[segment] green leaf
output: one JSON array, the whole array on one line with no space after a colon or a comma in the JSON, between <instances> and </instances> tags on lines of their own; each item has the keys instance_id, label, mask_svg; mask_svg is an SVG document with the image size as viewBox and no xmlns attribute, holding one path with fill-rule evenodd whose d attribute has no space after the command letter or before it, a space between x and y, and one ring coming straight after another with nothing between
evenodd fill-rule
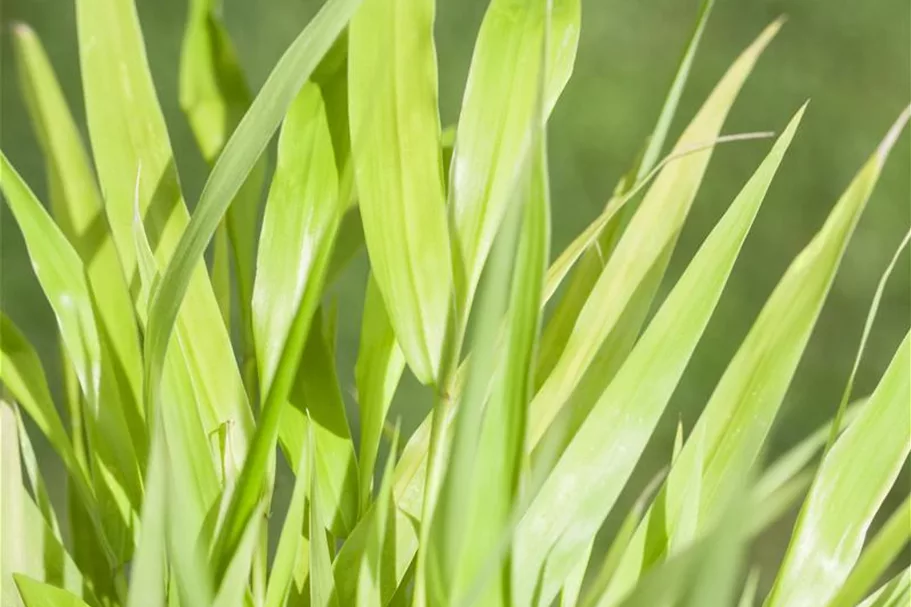
<instances>
[{"instance_id":1,"label":"green leaf","mask_svg":"<svg viewBox=\"0 0 911 607\"><path fill-rule=\"evenodd\" d=\"M144 384L146 408L154 408L150 396L157 393L167 345L173 336L184 352L186 372L192 382L195 407L206 431L211 431L229 420L238 466L243 462L254 421L244 391L227 331L203 262L203 252L208 239L198 251L185 251L177 243L190 228L167 131L151 77L134 1L128 0L76 0L80 63L89 132L112 234L138 309L139 283L133 225L137 207L157 261L163 269L171 261L185 268L185 278L179 298L168 289L161 295L171 299L173 315L167 323L157 322L158 313L150 309L145 333ZM171 329L180 309L177 332ZM227 206L235 192L228 192L224 202ZM155 374L147 369L154 359ZM163 278L162 285L171 282Z\"/></svg>"},{"instance_id":2,"label":"green leaf","mask_svg":"<svg viewBox=\"0 0 911 607\"><path fill-rule=\"evenodd\" d=\"M241 607L246 604L248 584L256 550L259 548L260 532L263 527L262 522L266 504L261 503L250 519L235 553L230 563L213 603L213 607Z\"/></svg>"},{"instance_id":3,"label":"green leaf","mask_svg":"<svg viewBox=\"0 0 911 607\"><path fill-rule=\"evenodd\" d=\"M81 137L47 57L36 34L27 26L19 24L13 30L20 86L45 159L50 205L55 221L84 264L89 287L93 295L100 335L119 372L119 401L138 445L145 446L144 415L141 405L141 363L138 336L129 293L120 262L103 209L103 202Z\"/></svg>"},{"instance_id":4,"label":"green leaf","mask_svg":"<svg viewBox=\"0 0 911 607\"><path fill-rule=\"evenodd\" d=\"M857 604L888 568L911 539L911 527L908 523L911 519L911 496L906 496L905 500L901 503L872 539L867 543L856 564L833 600L829 603L829 607L850 607Z\"/></svg>"},{"instance_id":5,"label":"green leaf","mask_svg":"<svg viewBox=\"0 0 911 607\"><path fill-rule=\"evenodd\" d=\"M758 590L758 586L760 577L758 568L753 568L748 575L745 583L738 603L738 607L753 607L756 601Z\"/></svg>"},{"instance_id":6,"label":"green leaf","mask_svg":"<svg viewBox=\"0 0 911 607\"><path fill-rule=\"evenodd\" d=\"M405 360L396 338L375 280L371 273L367 283L355 376L360 417L359 468L360 476L359 483L360 509L361 515L365 512L370 502L374 470L383 427L395 391L404 369Z\"/></svg>"},{"instance_id":7,"label":"green leaf","mask_svg":"<svg viewBox=\"0 0 911 607\"><path fill-rule=\"evenodd\" d=\"M140 469L144 462L144 444L136 445L130 433L135 427L127 422L125 410L122 406L115 364L96 324L94 299L90 291L81 259L4 155L0 152L0 187L23 235L35 273L55 315L68 355L73 362L78 380L87 401L87 432L92 449L96 491L100 491L98 510L113 552L109 556L114 567L125 559L132 547L130 519L140 506L142 490ZM140 426L136 440L142 441L145 434ZM103 468L107 474L101 474L97 467Z\"/></svg>"},{"instance_id":8,"label":"green leaf","mask_svg":"<svg viewBox=\"0 0 911 607\"><path fill-rule=\"evenodd\" d=\"M179 84L181 107L186 115L203 156L210 165L216 161L231 133L243 117L252 99L228 33L218 14L221 7L221 0L192 0L182 43ZM224 262L215 265L226 269L229 263L227 245L228 236L233 249L240 306L243 346L244 382L251 400L256 380L251 306L254 272L256 233L260 198L265 171L263 158L253 168L228 209L226 217L216 235L216 261L220 251ZM215 283L216 295L220 291ZM217 274L212 277L216 283Z\"/></svg>"},{"instance_id":9,"label":"green leaf","mask_svg":"<svg viewBox=\"0 0 911 607\"><path fill-rule=\"evenodd\" d=\"M0 398L0 474L0 527L3 531L3 541L0 547L0 597L4 606L14 607L22 604L16 593L13 577L18 572L65 587L72 591L81 593L83 586L82 576L56 535L44 519L41 512L23 486L19 431L14 405Z\"/></svg>"},{"instance_id":10,"label":"green leaf","mask_svg":"<svg viewBox=\"0 0 911 607\"><path fill-rule=\"evenodd\" d=\"M15 575L15 582L24 603L28 607L89 607L83 600L67 591L35 580L23 575Z\"/></svg>"},{"instance_id":11,"label":"green leaf","mask_svg":"<svg viewBox=\"0 0 911 607\"><path fill-rule=\"evenodd\" d=\"M397 428L390 444L389 454L383 472L375 506L370 515L370 534L367 540L367 546L363 554L358 573L357 598L357 605L364 607L380 607L384 606L381 576L384 556L384 544L387 537L386 533L387 521L394 506L392 488L395 459L398 447L399 432Z\"/></svg>"},{"instance_id":12,"label":"green leaf","mask_svg":"<svg viewBox=\"0 0 911 607\"><path fill-rule=\"evenodd\" d=\"M338 605L338 600L336 595L327 535L322 515L320 489L316 474L310 474L310 514L309 518L310 580L310 605L314 607L326 607ZM308 424L308 457L310 470L315 470L317 465L316 447L313 424Z\"/></svg>"},{"instance_id":13,"label":"green leaf","mask_svg":"<svg viewBox=\"0 0 911 607\"><path fill-rule=\"evenodd\" d=\"M440 144L440 123L438 111L436 55L432 37L435 1L365 0L351 23L349 34L349 69L352 151L365 239L373 273L404 357L418 379L425 384L437 383L452 289L452 268L444 199Z\"/></svg>"},{"instance_id":14,"label":"green leaf","mask_svg":"<svg viewBox=\"0 0 911 607\"><path fill-rule=\"evenodd\" d=\"M538 386L546 379L560 355L572 330L574 324L598 277L635 208L631 203L618 210L618 214L598 229L599 234L595 245L587 248L583 256L579 261L567 287L545 328L542 340L540 363L538 369ZM661 109L658 119L637 167L633 168L606 205L606 210L612 208L621 196L629 193L634 183L642 180L654 167L662 150L670 126L674 117L704 30L715 0L702 0L695 25Z\"/></svg>"},{"instance_id":15,"label":"green leaf","mask_svg":"<svg viewBox=\"0 0 911 607\"><path fill-rule=\"evenodd\" d=\"M701 465L703 473L699 519L703 520L710 516L716 506L715 496L737 481L735 473L741 461L755 461L761 450L825 299L848 241L877 180L889 148L896 135L895 126L880 148L860 172L838 202L821 230L793 262L775 289L716 387L697 424L705 429L705 457ZM619 596L666 550L660 545L649 545L645 523L640 527L622 566L611 596ZM673 478L683 470L689 469L696 454L694 445L687 444L668 477ZM680 504L667 504L666 522L669 537L677 525Z\"/></svg>"},{"instance_id":16,"label":"green leaf","mask_svg":"<svg viewBox=\"0 0 911 607\"><path fill-rule=\"evenodd\" d=\"M540 74L538 60L542 37L546 38L543 113L545 119L550 114L572 71L578 42L580 23L580 1L493 0L486 11L475 45L459 118L451 175L450 200L456 240L453 244L456 291L461 323L465 322L484 266L513 195L515 176L521 170L532 144L528 126L536 112Z\"/></svg>"},{"instance_id":17,"label":"green leaf","mask_svg":"<svg viewBox=\"0 0 911 607\"><path fill-rule=\"evenodd\" d=\"M579 549L594 537L632 471L668 401L712 313L755 216L803 114L802 107L793 118L768 155L706 239L613 380L601 396L556 465L527 511L517 533L516 572L524 572L515 589L518 605L529 604L532 590L530 583L542 571L540 601L547 604L558 591L560 582L577 562Z\"/></svg>"},{"instance_id":18,"label":"green leaf","mask_svg":"<svg viewBox=\"0 0 911 607\"><path fill-rule=\"evenodd\" d=\"M23 468L28 479L28 485L31 489L31 494L43 518L57 540L62 543L62 538L59 523L48 493L46 485L38 463L37 457L21 416L17 408L15 412L18 431L20 454Z\"/></svg>"},{"instance_id":19,"label":"green leaf","mask_svg":"<svg viewBox=\"0 0 911 607\"><path fill-rule=\"evenodd\" d=\"M295 473L295 480L289 505L279 538L268 582L264 605L268 607L282 607L286 602L292 581L296 577L295 573L307 573L307 562L301 563L299 557L302 552L309 553L308 533L304 533L304 524L310 472L308 459L310 444L308 440L302 440Z\"/></svg>"},{"instance_id":20,"label":"green leaf","mask_svg":"<svg viewBox=\"0 0 911 607\"><path fill-rule=\"evenodd\" d=\"M896 478L911 449L911 430L905 422L911 397L911 382L907 373L911 365L911 337L907 335L871 397L868 405L839 438L825 457L796 523L789 547L771 593L765 604L769 607L806 604L809 600L826 603L835 596L858 560L869 525Z\"/></svg>"},{"instance_id":21,"label":"green leaf","mask_svg":"<svg viewBox=\"0 0 911 607\"><path fill-rule=\"evenodd\" d=\"M859 607L900 607L908 603L908 599L911 598L911 569L907 568L904 571L885 584L881 587L869 597L857 606Z\"/></svg>"},{"instance_id":22,"label":"green leaf","mask_svg":"<svg viewBox=\"0 0 911 607\"><path fill-rule=\"evenodd\" d=\"M709 148L666 165L649 189L631 222L600 275L577 319L561 356L533 399L530 411L529 448L536 445L588 371L589 384L580 391L573 406L577 421L586 415L625 359L643 322L713 151ZM729 110L759 56L780 27L780 22L775 22L764 30L754 43L746 49L723 77L674 147L675 153L717 137Z\"/></svg>"}]
</instances>

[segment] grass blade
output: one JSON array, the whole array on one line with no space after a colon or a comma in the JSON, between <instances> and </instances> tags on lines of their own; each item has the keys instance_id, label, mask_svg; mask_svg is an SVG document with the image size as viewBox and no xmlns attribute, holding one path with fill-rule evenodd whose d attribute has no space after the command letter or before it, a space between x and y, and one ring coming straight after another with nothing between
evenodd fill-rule
<instances>
[{"instance_id":1,"label":"grass blade","mask_svg":"<svg viewBox=\"0 0 911 607\"><path fill-rule=\"evenodd\" d=\"M521 170L532 143L527 127L536 112L540 74L536 59L540 53L540 42L547 27L544 119L549 116L569 77L574 63L580 27L580 0L558 0L551 2L520 0L493 0L486 11L475 45L458 124L451 174L450 201L457 242L453 242L456 294L463 325L466 319L484 266L513 195L515 177Z\"/></svg>"},{"instance_id":2,"label":"grass blade","mask_svg":"<svg viewBox=\"0 0 911 607\"><path fill-rule=\"evenodd\" d=\"M26 607L90 607L77 596L67 591L41 582L24 575L15 575L15 583Z\"/></svg>"},{"instance_id":3,"label":"grass blade","mask_svg":"<svg viewBox=\"0 0 911 607\"><path fill-rule=\"evenodd\" d=\"M352 150L365 239L373 273L403 354L416 376L423 384L437 383L452 288L450 249L445 212L440 149L440 123L438 115L436 57L432 34L435 1L365 0L350 24L349 67Z\"/></svg>"},{"instance_id":4,"label":"grass blade","mask_svg":"<svg viewBox=\"0 0 911 607\"><path fill-rule=\"evenodd\" d=\"M857 606L859 607L899 607L907 604L909 598L911 598L911 569L906 568L903 572L892 579L881 587L869 597Z\"/></svg>"},{"instance_id":5,"label":"grass blade","mask_svg":"<svg viewBox=\"0 0 911 607\"><path fill-rule=\"evenodd\" d=\"M696 426L704 426L706 434L705 457L701 467L703 471L700 520L712 513L715 496L737 480L733 471L739 468L739 461L755 461L761 450L833 280L848 241L878 178L889 147L884 144L860 171L834 208L821 230L793 262L770 297L718 384ZM611 596L619 596L666 551L664 546L649 545L645 522L640 528L621 569ZM693 445L685 445L678 462L670 472L671 478L688 468L696 454ZM679 504L669 504L666 519L669 536L673 535L679 513ZM884 142L895 141L895 126Z\"/></svg>"},{"instance_id":6,"label":"grass blade","mask_svg":"<svg viewBox=\"0 0 911 607\"><path fill-rule=\"evenodd\" d=\"M215 163L231 133L235 129L250 105L252 98L227 31L219 15L221 0L193 0L190 5L182 46L179 78L180 102L204 158L210 166ZM226 270L229 263L227 245L229 240L233 251L240 309L244 381L249 397L253 398L256 380L251 307L254 273L257 219L266 164L262 158L253 168L228 209L215 240L216 260L223 260L220 265Z\"/></svg>"},{"instance_id":7,"label":"grass blade","mask_svg":"<svg viewBox=\"0 0 911 607\"><path fill-rule=\"evenodd\" d=\"M856 563L871 521L895 480L911 449L911 429L905 424L911 393L908 371L911 366L911 338L907 335L871 397L868 405L839 438L825 457L796 523L791 542L771 593L765 604L769 607L806 604L809 600L826 603L835 596ZM833 503L840 504L838 509L830 508Z\"/></svg>"},{"instance_id":8,"label":"grass blade","mask_svg":"<svg viewBox=\"0 0 911 607\"><path fill-rule=\"evenodd\" d=\"M314 607L327 607L339 605L335 592L331 560L326 532L326 527L323 522L321 507L322 500L319 492L320 488L315 474L310 474L310 513L309 517L310 581L310 605ZM313 430L313 424L308 424L308 466L311 471L316 470L316 445Z\"/></svg>"},{"instance_id":9,"label":"grass blade","mask_svg":"<svg viewBox=\"0 0 911 607\"><path fill-rule=\"evenodd\" d=\"M534 447L579 384L586 372L597 381L584 389L585 395L574 406L579 418L585 415L616 372L633 343L647 312L711 156L710 148L665 166L646 194L636 214L601 274L578 318L561 356L533 399L530 414L529 448ZM745 50L724 76L680 138L674 150L678 151L716 137L739 91L763 50L780 28L780 21L766 28L749 48ZM614 331L615 327L630 329ZM618 320L625 314L624 323Z\"/></svg>"},{"instance_id":10,"label":"grass blade","mask_svg":"<svg viewBox=\"0 0 911 607\"><path fill-rule=\"evenodd\" d=\"M384 553L384 546L387 536L386 531L387 521L394 506L392 492L392 487L395 457L397 452L399 433L397 429L390 444L390 449L382 476L375 507L371 514L371 530L358 572L357 605L364 607L381 607L385 604L383 600L382 575L382 569Z\"/></svg>"},{"instance_id":11,"label":"grass blade","mask_svg":"<svg viewBox=\"0 0 911 607\"><path fill-rule=\"evenodd\" d=\"M594 537L629 476L670 397L712 313L755 216L803 114L801 107L768 155L704 242L616 376L601 396L558 462L528 510L518 530L517 571L528 572L525 579L534 579L543 571L540 599L546 605L559 589L559 582L576 563L579 549ZM516 588L519 605L528 604L532 590L527 584Z\"/></svg>"},{"instance_id":12,"label":"grass blade","mask_svg":"<svg viewBox=\"0 0 911 607\"><path fill-rule=\"evenodd\" d=\"M833 600L829 603L829 607L850 607L857 604L888 568L911 539L911 527L908 523L911 519L911 497L906 497L872 539L865 547L852 571Z\"/></svg>"}]
</instances>

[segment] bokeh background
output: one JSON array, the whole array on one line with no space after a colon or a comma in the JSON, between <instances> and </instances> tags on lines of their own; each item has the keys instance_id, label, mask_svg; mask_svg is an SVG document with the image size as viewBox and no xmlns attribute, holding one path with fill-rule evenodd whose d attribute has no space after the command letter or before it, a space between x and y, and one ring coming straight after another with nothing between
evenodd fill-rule
<instances>
[{"instance_id":1,"label":"bokeh background","mask_svg":"<svg viewBox=\"0 0 911 607\"><path fill-rule=\"evenodd\" d=\"M725 294L641 466L640 479L667 461L670 434L679 418L689 428L765 300L795 254L811 239L837 198L911 96L911 5L905 0L717 0L669 141L678 135L727 66L766 24L784 13L789 20L748 81L723 131L780 130L802 102L810 97L811 105L743 250ZM695 19L699 0L584 0L581 39L575 71L550 121L549 132L555 254L597 214L651 130ZM784 405L771 441L773 453L793 443L833 414L851 365L877 280L911 221L911 139L905 130L856 233ZM0 146L42 199L46 192L41 157L18 91L8 28L14 20L31 24L44 43L85 135L73 0L0 0L0 105ZM186 198L193 205L208 172L177 103L177 72L186 0L136 0L158 95L166 117ZM310 0L224 0L224 16L251 87L258 90L281 53L316 11L321 2ZM36 344L59 395L59 366L52 315L32 274L21 238L5 207L0 206L0 305ZM669 285L767 151L769 141L728 144L716 151L668 273ZM486 6L485 0L440 0L436 26L442 120L445 126L456 121L475 37ZM856 384L857 395L869 393L907 329L911 306L909 255L905 253L884 298ZM356 409L350 396L367 261L362 252L333 292L339 304L339 362L353 428L357 434ZM429 407L429 397L414 380L407 377L396 398L392 415L401 415L406 430L415 427ZM791 522L785 518L756 548L766 560L781 553ZM52 458L43 458L49 477L63 479ZM288 491L285 478L276 490L278 503ZM62 498L62 480L51 489Z\"/></svg>"}]
</instances>

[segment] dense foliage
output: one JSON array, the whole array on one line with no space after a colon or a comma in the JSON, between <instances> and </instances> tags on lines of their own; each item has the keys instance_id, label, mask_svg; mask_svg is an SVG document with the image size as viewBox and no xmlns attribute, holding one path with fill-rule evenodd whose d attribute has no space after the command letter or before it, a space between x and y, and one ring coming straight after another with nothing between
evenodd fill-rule
<instances>
[{"instance_id":1,"label":"dense foliage","mask_svg":"<svg viewBox=\"0 0 911 607\"><path fill-rule=\"evenodd\" d=\"M772 133L721 134L725 120L752 68L781 25L775 21L734 61L668 153L665 141L714 0L705 0L652 135L598 218L551 263L547 120L572 72L582 17L579 0L491 0L477 38L458 124L443 130L439 120L433 0L329 0L292 44L255 97L248 89L214 0L191 0L180 66L180 102L211 172L191 215L187 210L132 0L76 0L79 52L91 152L86 149L39 40L24 24L13 31L20 85L46 159L49 212L2 154L0 187L55 316L65 371L65 425L36 352L8 317L0 314L0 448L2 452L2 601L5 605L98 607L344 605L632 606L636 605L899 606L911 597L911 574L898 557L911 535L911 498L892 512L880 512L911 450L911 339L906 335L873 393L850 404L854 378L887 278L910 237L901 243L874 296L857 359L835 419L774 462L764 463L765 443L852 235L911 108L901 115L839 198L820 230L781 277L692 429L679 428L672 460L625 513L606 553L596 546L714 311L763 199L799 128L806 104L781 126L765 157L663 299L656 295L712 154L730 145L766 145ZM338 376L335 335L339 319L326 292L362 246L371 262L355 373L360 437L352 437ZM750 569L746 553L750 540L802 499L788 549L776 573ZM408 438L386 417L405 368L436 395L432 413ZM25 419L49 442L67 471L69 535L61 532L59 505L51 504ZM287 508L272 507L278 457L295 472ZM280 126L274 170L269 175L264 153ZM889 517L874 535L868 532L876 515ZM380 466L383 438L390 454Z\"/></svg>"}]
</instances>

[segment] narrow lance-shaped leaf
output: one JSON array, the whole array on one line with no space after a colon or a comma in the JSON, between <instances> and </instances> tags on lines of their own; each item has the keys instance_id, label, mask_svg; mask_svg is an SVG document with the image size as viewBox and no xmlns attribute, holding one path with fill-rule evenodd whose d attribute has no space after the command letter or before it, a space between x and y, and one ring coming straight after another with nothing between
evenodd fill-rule
<instances>
[{"instance_id":1,"label":"narrow lance-shaped leaf","mask_svg":"<svg viewBox=\"0 0 911 607\"><path fill-rule=\"evenodd\" d=\"M825 457L796 523L790 544L772 590L765 603L767 607L804 605L826 603L835 596L857 561L872 520L896 479L911 449L911 428L907 425L908 404L911 400L911 380L907 371L911 366L911 335L906 335L865 409L838 439Z\"/></svg>"},{"instance_id":2,"label":"narrow lance-shaped leaf","mask_svg":"<svg viewBox=\"0 0 911 607\"><path fill-rule=\"evenodd\" d=\"M35 273L54 312L60 332L88 405L87 410L88 434L93 454L92 464L95 472L95 489L99 492L99 511L109 542L109 559L122 559L130 552L132 541L129 521L141 502L142 489L141 476L143 444L137 449L130 434L133 429L127 422L124 409L118 405L118 385L110 353L100 339L100 333L96 324L94 302L88 286L82 261L34 195L5 157L0 152L0 187L23 235ZM145 433L139 428L139 440Z\"/></svg>"},{"instance_id":3,"label":"narrow lance-shaped leaf","mask_svg":"<svg viewBox=\"0 0 911 607\"><path fill-rule=\"evenodd\" d=\"M452 274L440 151L440 122L438 113L436 56L433 40L434 0L365 0L351 23L349 34L349 109L351 120L352 152L365 239L374 277L405 359L421 383L429 384L437 382L452 289Z\"/></svg>"},{"instance_id":4,"label":"narrow lance-shaped leaf","mask_svg":"<svg viewBox=\"0 0 911 607\"><path fill-rule=\"evenodd\" d=\"M529 447L534 447L588 371L588 382L576 394L574 409L578 422L590 409L626 357L642 324L711 156L710 148L666 165L647 192L639 208L599 277L577 319L560 358L532 402L529 417ZM717 85L696 116L681 136L674 150L678 151L716 137L734 100L761 53L780 28L780 22L775 22L764 30L753 44L745 50Z\"/></svg>"},{"instance_id":5,"label":"narrow lance-shaped leaf","mask_svg":"<svg viewBox=\"0 0 911 607\"><path fill-rule=\"evenodd\" d=\"M911 568L906 568L905 570L890 580L858 605L858 607L900 607L906 605L911 597Z\"/></svg>"},{"instance_id":6,"label":"narrow lance-shaped leaf","mask_svg":"<svg viewBox=\"0 0 911 607\"><path fill-rule=\"evenodd\" d=\"M26 607L90 607L77 596L65 590L36 580L24 575L16 575L15 584Z\"/></svg>"},{"instance_id":7,"label":"narrow lance-shaped leaf","mask_svg":"<svg viewBox=\"0 0 911 607\"><path fill-rule=\"evenodd\" d=\"M371 274L367 284L355 376L360 417L359 474L360 513L364 513L369 503L375 464L383 427L395 391L405 366L405 359L398 345L375 280Z\"/></svg>"},{"instance_id":8,"label":"narrow lance-shaped leaf","mask_svg":"<svg viewBox=\"0 0 911 607\"><path fill-rule=\"evenodd\" d=\"M394 506L392 492L394 465L398 447L399 432L397 428L390 446L377 497L376 506L372 512L370 519L370 534L367 547L363 554L358 573L357 605L364 607L380 607L384 606L381 575L384 555L384 546L387 536L386 532L387 520Z\"/></svg>"},{"instance_id":9,"label":"narrow lance-shaped leaf","mask_svg":"<svg viewBox=\"0 0 911 607\"><path fill-rule=\"evenodd\" d=\"M180 341L198 412L208 432L229 420L238 467L243 460L253 428L253 416L246 399L228 333L219 312L217 301L203 263L203 248L197 251L178 251L178 242L188 227L188 215L181 191L167 130L150 73L136 9L132 0L77 0L76 7L80 62L90 139L112 233L135 303L140 286L133 232L133 219L138 207L153 252L162 269L172 261L186 268L185 283L188 296L173 297L169 291L164 294L174 305L170 323L159 323L151 311L145 336L145 366L155 359L156 379L149 382L149 369L144 369L144 400L157 391L166 347L172 337L172 326L181 311L175 341ZM229 204L235 192L229 192L224 203ZM156 328L168 324L162 332Z\"/></svg>"},{"instance_id":10,"label":"narrow lance-shaped leaf","mask_svg":"<svg viewBox=\"0 0 911 607\"><path fill-rule=\"evenodd\" d=\"M320 488L315 474L310 474L309 542L310 554L310 606L315 607L328 607L338 605L328 543L320 505L322 501L319 494ZM316 466L316 446L312 424L308 424L308 451L309 469L314 470Z\"/></svg>"},{"instance_id":11,"label":"narrow lance-shaped leaf","mask_svg":"<svg viewBox=\"0 0 911 607\"><path fill-rule=\"evenodd\" d=\"M571 278L548 323L542 337L541 356L539 361L537 387L544 381L556 363L571 332L576 319L596 282L601 271L635 209L634 204L627 204L604 226L600 229L596 244L588 248L576 265ZM624 177L605 207L609 208L650 172L657 162L675 114L704 30L715 0L703 0L693 30L665 99L654 129L649 137L642 157L628 175Z\"/></svg>"},{"instance_id":12,"label":"narrow lance-shaped leaf","mask_svg":"<svg viewBox=\"0 0 911 607\"><path fill-rule=\"evenodd\" d=\"M450 198L457 241L453 243L456 293L462 322L467 318L481 273L511 199L515 181L533 142L528 130L538 102L540 46L544 29L548 26L544 84L544 119L550 114L571 74L577 49L580 25L580 1L493 0L487 9L477 38L460 113L451 173Z\"/></svg>"},{"instance_id":13,"label":"narrow lance-shaped leaf","mask_svg":"<svg viewBox=\"0 0 911 607\"><path fill-rule=\"evenodd\" d=\"M829 603L829 607L850 607L857 604L888 568L911 539L911 527L908 523L911 519L911 496L907 496L864 548L856 564L833 600Z\"/></svg>"},{"instance_id":14,"label":"narrow lance-shaped leaf","mask_svg":"<svg viewBox=\"0 0 911 607\"><path fill-rule=\"evenodd\" d=\"M739 461L754 461L758 457L825 299L848 241L878 178L887 153L904 122L899 120L878 150L855 178L834 208L822 229L793 262L770 297L750 331L719 382L697 425L705 427L705 456L702 463L702 480L699 519L704 520L712 513L716 494L737 481L734 471ZM647 530L651 514L637 532L612 589L611 596L618 597L657 559L665 552L665 546L649 544ZM687 443L671 473L671 478L691 468L696 457L695 445ZM681 503L667 503L666 519L667 537L674 536ZM686 491L681 491L675 499L686 500Z\"/></svg>"},{"instance_id":15,"label":"narrow lance-shaped leaf","mask_svg":"<svg viewBox=\"0 0 911 607\"><path fill-rule=\"evenodd\" d=\"M197 143L207 163L214 164L228 139L248 108L252 99L228 33L220 17L221 0L193 0L190 4L182 47L180 69L180 104L188 119ZM216 236L213 263L213 282L218 296L217 272L226 272L229 264L227 244L229 239L235 263L241 326L244 383L251 399L255 390L255 357L253 346L251 301L253 286L257 219L264 172L264 162L262 158L252 170L229 208Z\"/></svg>"},{"instance_id":16,"label":"narrow lance-shaped leaf","mask_svg":"<svg viewBox=\"0 0 911 607\"><path fill-rule=\"evenodd\" d=\"M120 403L137 443L144 445L144 412L141 406L141 367L139 343L129 292L103 207L102 199L81 137L47 57L36 34L24 24L14 27L14 38L20 85L45 159L51 210L56 222L85 265L87 278L94 300L101 339L105 341L123 380L118 382Z\"/></svg>"},{"instance_id":17,"label":"narrow lance-shaped leaf","mask_svg":"<svg viewBox=\"0 0 911 607\"><path fill-rule=\"evenodd\" d=\"M206 183L193 216L177 245L150 304L149 327L146 344L145 371L147 392L154 392L157 387L170 335L185 295L191 286L193 272L231 201L241 187L303 85L349 20L360 0L329 0L285 52L225 146ZM245 461L248 468L257 469L267 460L276 438L276 423L258 429L257 453L244 460L246 442L236 441L239 462ZM253 481L252 471L243 482L238 481L238 488ZM238 521L233 542L244 527L243 521ZM246 504L246 515L252 510L252 504ZM248 488L238 493L245 496ZM278 419L276 410L271 419ZM301 328L305 332L306 322Z\"/></svg>"},{"instance_id":18,"label":"narrow lance-shaped leaf","mask_svg":"<svg viewBox=\"0 0 911 607\"><path fill-rule=\"evenodd\" d=\"M541 571L540 599L545 605L555 595L563 578L575 566L580 548L594 537L632 471L668 401L712 313L749 229L803 114L802 107L776 142L771 151L704 242L614 379L596 403L529 507L517 531L516 570L524 575L514 577L517 604L530 604L534 581Z\"/></svg>"}]
</instances>

